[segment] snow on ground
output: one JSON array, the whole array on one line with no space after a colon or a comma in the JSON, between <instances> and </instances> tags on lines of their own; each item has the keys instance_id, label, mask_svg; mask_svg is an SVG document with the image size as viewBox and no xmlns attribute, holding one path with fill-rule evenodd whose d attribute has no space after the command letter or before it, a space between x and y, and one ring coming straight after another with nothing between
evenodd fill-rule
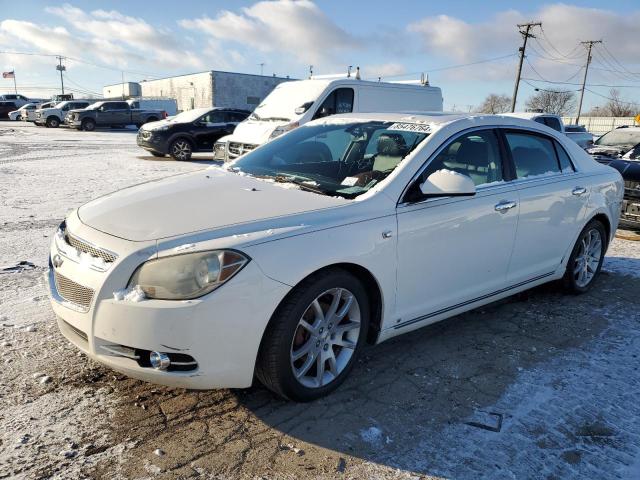
<instances>
[{"instance_id":1,"label":"snow on ground","mask_svg":"<svg viewBox=\"0 0 640 480\"><path fill-rule=\"evenodd\" d=\"M0 122L0 379L0 478L223 478L476 478L640 479L640 376L637 369L640 346L640 242L617 239L611 245L597 287L584 296L565 296L548 285L366 349L349 379L331 397L305 405L282 402L258 385L248 390L196 392L164 388L129 379L86 359L58 334L43 281L50 239L66 212L95 197L131 184L211 165L207 154L189 163L151 157L135 145L134 131L79 132Z\"/></svg>"}]
</instances>

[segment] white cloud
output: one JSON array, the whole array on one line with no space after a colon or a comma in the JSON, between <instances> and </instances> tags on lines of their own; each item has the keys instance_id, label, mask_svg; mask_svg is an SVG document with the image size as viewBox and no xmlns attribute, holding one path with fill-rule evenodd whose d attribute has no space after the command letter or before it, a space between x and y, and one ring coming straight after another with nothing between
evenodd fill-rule
<instances>
[{"instance_id":1,"label":"white cloud","mask_svg":"<svg viewBox=\"0 0 640 480\"><path fill-rule=\"evenodd\" d=\"M266 53L276 52L280 54L293 56L296 60L305 64L315 64L332 61L346 50L351 50L360 47L360 41L339 27L321 11L319 7L309 0L279 0L277 1L261 1L236 13L226 10L219 13L215 18L205 17L181 20L179 24L186 29L194 29L221 41L235 42Z\"/></svg>"},{"instance_id":2,"label":"white cloud","mask_svg":"<svg viewBox=\"0 0 640 480\"><path fill-rule=\"evenodd\" d=\"M468 63L517 51L523 40L515 25L532 19L542 22L545 36L536 27L533 31L540 38L530 41L527 51L529 60L543 77L552 77L557 80L565 80L578 70L578 65L584 64L586 53L582 47L573 50L581 40L603 39L609 49L623 62L636 63L640 62L640 44L637 40L637 26L640 22L640 10L623 15L600 9L579 7L562 4L545 5L535 12L525 14L514 9L498 13L485 22L469 23L458 18L442 15L423 18L409 25L407 30L419 37L423 50L432 55L447 59L452 63ZM488 80L496 80L514 77L515 56L514 59L499 63L484 64L446 73L447 78L482 78ZM525 63L524 73L534 78L538 75ZM562 59L564 63L545 60L539 56L548 56ZM593 74L598 75L596 64ZM599 62L597 53L593 61ZM562 57L570 53L571 58Z\"/></svg>"},{"instance_id":3,"label":"white cloud","mask_svg":"<svg viewBox=\"0 0 640 480\"><path fill-rule=\"evenodd\" d=\"M404 75L406 72L404 65L394 62L389 62L389 63L366 65L362 67L362 76L367 79L379 77L385 78L386 77L392 77Z\"/></svg>"}]
</instances>

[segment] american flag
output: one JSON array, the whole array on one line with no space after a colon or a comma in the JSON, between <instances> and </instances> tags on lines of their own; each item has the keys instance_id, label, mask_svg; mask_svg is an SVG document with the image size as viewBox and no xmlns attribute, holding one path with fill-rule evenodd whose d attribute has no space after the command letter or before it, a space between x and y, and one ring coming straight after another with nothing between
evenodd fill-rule
<instances>
[{"instance_id":1,"label":"american flag","mask_svg":"<svg viewBox=\"0 0 640 480\"><path fill-rule=\"evenodd\" d=\"M4 79L11 78L15 78L15 72L13 71L9 71L11 72L4 72L3 71L2 76Z\"/></svg>"}]
</instances>

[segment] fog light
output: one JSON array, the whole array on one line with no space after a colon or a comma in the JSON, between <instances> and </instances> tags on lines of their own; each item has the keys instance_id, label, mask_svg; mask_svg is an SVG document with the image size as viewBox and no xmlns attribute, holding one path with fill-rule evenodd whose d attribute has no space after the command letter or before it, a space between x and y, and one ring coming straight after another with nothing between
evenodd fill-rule
<instances>
[{"instance_id":1,"label":"fog light","mask_svg":"<svg viewBox=\"0 0 640 480\"><path fill-rule=\"evenodd\" d=\"M168 355L164 353L154 351L150 353L149 360L151 365L154 369L161 370L167 370L171 363L170 359Z\"/></svg>"}]
</instances>

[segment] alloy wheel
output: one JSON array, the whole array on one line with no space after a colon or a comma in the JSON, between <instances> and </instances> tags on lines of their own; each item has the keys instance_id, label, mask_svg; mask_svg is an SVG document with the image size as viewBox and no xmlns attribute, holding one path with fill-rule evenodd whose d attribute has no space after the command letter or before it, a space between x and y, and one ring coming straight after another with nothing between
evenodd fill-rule
<instances>
[{"instance_id":1,"label":"alloy wheel","mask_svg":"<svg viewBox=\"0 0 640 480\"><path fill-rule=\"evenodd\" d=\"M191 153L191 146L188 141L183 140L179 140L173 143L172 149L172 153L175 158L179 160L186 160L190 157Z\"/></svg>"},{"instance_id":2,"label":"alloy wheel","mask_svg":"<svg viewBox=\"0 0 640 480\"><path fill-rule=\"evenodd\" d=\"M317 388L325 386L335 380L347 366L357 346L361 325L361 313L359 304L353 293L344 288L336 288L325 291L315 298L307 308L298 323L292 342L290 352L290 362L294 376L299 383L309 388Z\"/></svg>"},{"instance_id":3,"label":"alloy wheel","mask_svg":"<svg viewBox=\"0 0 640 480\"><path fill-rule=\"evenodd\" d=\"M581 288L586 287L593 279L597 271L600 261L603 247L601 234L599 230L595 228L591 228L583 234L579 244L579 249L574 261L573 272L576 285Z\"/></svg>"}]
</instances>

